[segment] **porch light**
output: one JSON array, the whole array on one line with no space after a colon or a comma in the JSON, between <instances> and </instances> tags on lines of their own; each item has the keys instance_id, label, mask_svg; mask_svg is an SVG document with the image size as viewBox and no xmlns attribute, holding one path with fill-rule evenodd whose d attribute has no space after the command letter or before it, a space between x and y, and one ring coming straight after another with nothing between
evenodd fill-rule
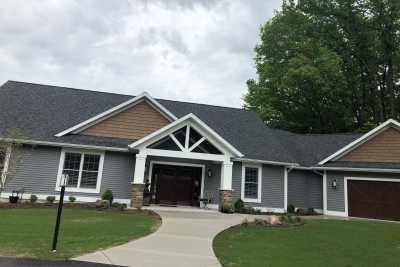
<instances>
[{"instance_id":1,"label":"porch light","mask_svg":"<svg viewBox=\"0 0 400 267\"><path fill-rule=\"evenodd\" d=\"M332 188L335 189L337 188L337 181L335 178L332 182Z\"/></svg>"},{"instance_id":2,"label":"porch light","mask_svg":"<svg viewBox=\"0 0 400 267\"><path fill-rule=\"evenodd\" d=\"M208 168L207 171L207 176L210 177L212 176L212 172L211 168Z\"/></svg>"}]
</instances>

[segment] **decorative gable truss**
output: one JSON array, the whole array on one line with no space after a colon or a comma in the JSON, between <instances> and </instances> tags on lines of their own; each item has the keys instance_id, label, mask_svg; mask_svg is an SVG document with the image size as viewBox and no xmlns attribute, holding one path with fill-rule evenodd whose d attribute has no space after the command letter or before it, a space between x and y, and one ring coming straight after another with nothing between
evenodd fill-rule
<instances>
[{"instance_id":1,"label":"decorative gable truss","mask_svg":"<svg viewBox=\"0 0 400 267\"><path fill-rule=\"evenodd\" d=\"M139 154L167 157L186 158L203 160L228 161L233 157L240 157L244 156L240 152L193 114L189 114L145 137L130 145L129 148L138 150Z\"/></svg>"}]
</instances>

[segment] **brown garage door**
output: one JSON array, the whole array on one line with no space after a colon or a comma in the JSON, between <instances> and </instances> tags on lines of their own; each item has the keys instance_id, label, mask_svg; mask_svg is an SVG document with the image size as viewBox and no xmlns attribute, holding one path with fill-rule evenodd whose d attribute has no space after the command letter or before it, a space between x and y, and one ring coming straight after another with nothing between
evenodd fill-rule
<instances>
[{"instance_id":1,"label":"brown garage door","mask_svg":"<svg viewBox=\"0 0 400 267\"><path fill-rule=\"evenodd\" d=\"M348 202L349 216L389 220L400 220L400 182L394 182L372 181L356 180L348 180Z\"/></svg>"}]
</instances>

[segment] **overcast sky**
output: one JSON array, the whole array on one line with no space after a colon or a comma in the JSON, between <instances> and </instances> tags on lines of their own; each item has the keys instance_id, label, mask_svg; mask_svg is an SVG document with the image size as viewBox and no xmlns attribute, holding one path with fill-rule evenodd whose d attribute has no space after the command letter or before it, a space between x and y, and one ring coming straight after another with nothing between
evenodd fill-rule
<instances>
[{"instance_id":1,"label":"overcast sky","mask_svg":"<svg viewBox=\"0 0 400 267\"><path fill-rule=\"evenodd\" d=\"M259 27L267 21L280 6L281 0L240 0L200 1L177 0L153 1L119 1L48 0L32 1L2 0L0 10L0 83L10 80L16 80L135 95L146 90L155 97L238 107L242 106L242 99L246 89L246 80L255 76L253 49L259 39Z\"/></svg>"}]
</instances>

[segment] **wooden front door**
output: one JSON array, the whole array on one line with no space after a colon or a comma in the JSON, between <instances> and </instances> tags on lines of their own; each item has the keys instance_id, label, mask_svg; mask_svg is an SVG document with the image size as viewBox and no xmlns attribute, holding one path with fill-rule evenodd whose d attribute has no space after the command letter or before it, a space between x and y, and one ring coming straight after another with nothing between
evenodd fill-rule
<instances>
[{"instance_id":1,"label":"wooden front door","mask_svg":"<svg viewBox=\"0 0 400 267\"><path fill-rule=\"evenodd\" d=\"M155 194L155 200L157 204L170 205L176 205L197 206L199 205L199 201L201 189L201 168L197 167L166 165L157 164L153 166L152 190Z\"/></svg>"},{"instance_id":2,"label":"wooden front door","mask_svg":"<svg viewBox=\"0 0 400 267\"><path fill-rule=\"evenodd\" d=\"M400 220L400 182L373 181L355 180L348 180L348 200L349 216L388 220Z\"/></svg>"}]
</instances>

